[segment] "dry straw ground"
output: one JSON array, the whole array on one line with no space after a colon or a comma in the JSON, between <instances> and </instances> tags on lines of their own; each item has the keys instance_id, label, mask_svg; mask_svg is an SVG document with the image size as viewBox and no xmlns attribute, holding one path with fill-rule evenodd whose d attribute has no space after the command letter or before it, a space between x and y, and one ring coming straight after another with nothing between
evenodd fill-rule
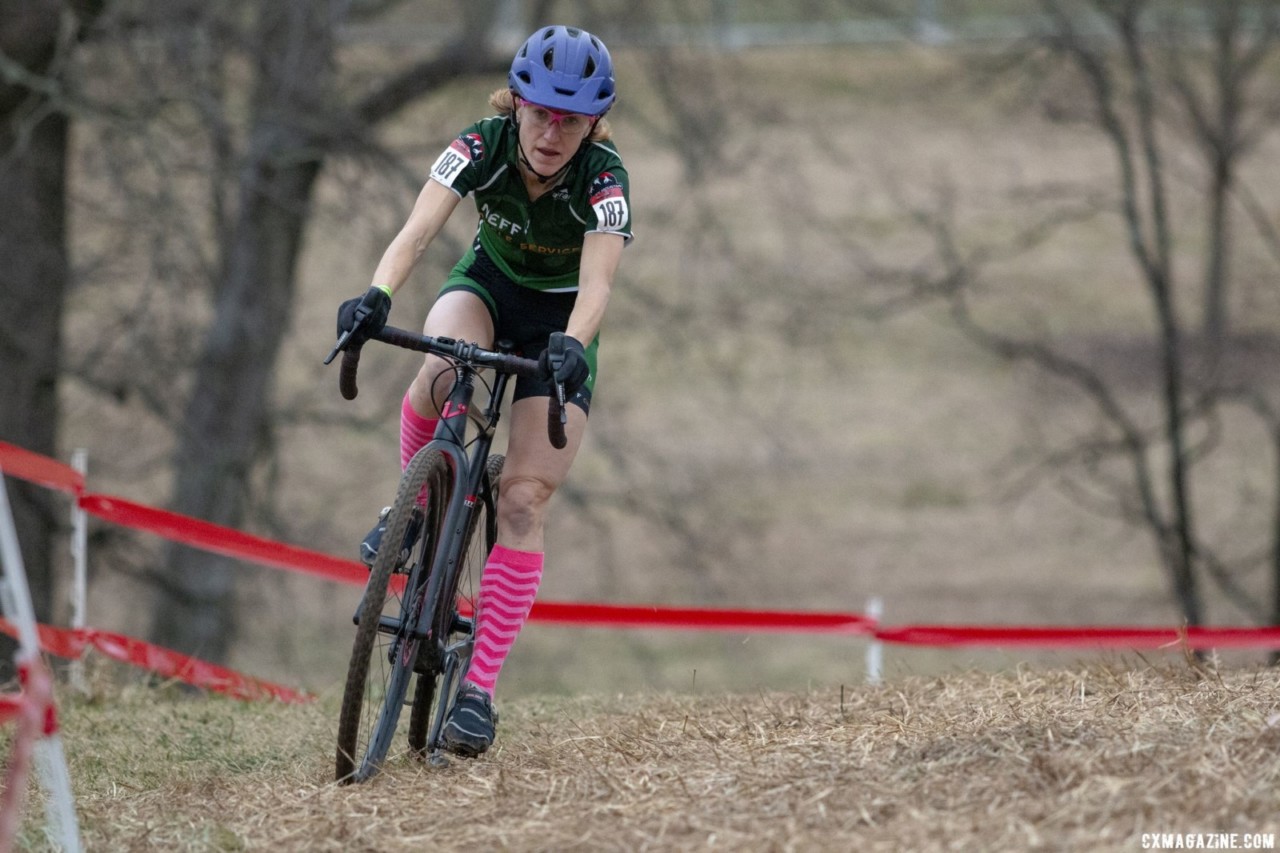
<instances>
[{"instance_id":1,"label":"dry straw ground","mask_svg":"<svg viewBox=\"0 0 1280 853\"><path fill-rule=\"evenodd\" d=\"M1237 843L1280 838L1280 673L1269 670L1219 672L1191 661L1155 664L1138 658L1071 669L903 678L877 686L830 687L808 692L514 700L504 706L500 741L489 757L433 771L401 755L370 785L340 787L330 781L336 697L307 706L257 705L169 696L154 690L118 690L65 708L65 735L87 850L255 850L360 851L431 850L1140 850L1146 833L1236 833ZM39 849L39 807L31 803L25 841Z\"/></svg>"}]
</instances>

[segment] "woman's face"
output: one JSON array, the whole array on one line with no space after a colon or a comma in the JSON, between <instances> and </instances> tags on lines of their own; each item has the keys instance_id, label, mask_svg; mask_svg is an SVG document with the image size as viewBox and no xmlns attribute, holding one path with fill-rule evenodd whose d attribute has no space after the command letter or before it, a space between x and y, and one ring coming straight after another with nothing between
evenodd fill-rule
<instances>
[{"instance_id":1,"label":"woman's face","mask_svg":"<svg viewBox=\"0 0 1280 853\"><path fill-rule=\"evenodd\" d=\"M594 117L573 113L566 113L536 105L517 97L517 114L521 147L533 170L542 175L554 175L566 166L594 125Z\"/></svg>"}]
</instances>

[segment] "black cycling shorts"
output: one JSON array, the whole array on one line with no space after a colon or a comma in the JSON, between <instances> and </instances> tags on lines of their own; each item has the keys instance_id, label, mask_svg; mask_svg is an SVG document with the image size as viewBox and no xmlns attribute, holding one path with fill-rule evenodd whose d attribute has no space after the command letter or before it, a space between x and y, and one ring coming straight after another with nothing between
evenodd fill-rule
<instances>
[{"instance_id":1,"label":"black cycling shorts","mask_svg":"<svg viewBox=\"0 0 1280 853\"><path fill-rule=\"evenodd\" d=\"M546 347L551 333L565 330L577 296L576 292L558 293L541 292L514 282L504 274L476 241L468 252L454 268L440 291L440 295L456 290L467 290L479 296L489 311L495 332L495 340L505 340L514 344L515 352L527 358L536 358ZM585 353L590 370L588 381L568 400L588 413L596 376L599 335L586 346ZM521 376L516 379L514 399L554 395L554 385L549 381Z\"/></svg>"}]
</instances>

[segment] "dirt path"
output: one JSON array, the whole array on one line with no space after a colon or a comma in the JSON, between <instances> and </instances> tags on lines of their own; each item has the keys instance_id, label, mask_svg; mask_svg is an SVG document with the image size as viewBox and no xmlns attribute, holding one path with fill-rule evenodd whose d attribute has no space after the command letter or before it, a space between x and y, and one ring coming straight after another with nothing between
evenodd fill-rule
<instances>
[{"instance_id":1,"label":"dirt path","mask_svg":"<svg viewBox=\"0 0 1280 853\"><path fill-rule=\"evenodd\" d=\"M1136 665L901 680L877 687L823 689L803 694L675 696L521 700L506 705L499 746L488 758L431 771L401 757L372 784L345 788L331 784L333 697L309 706L251 706L220 700L159 699L153 691L128 692L65 708L65 727L86 847L91 850L896 850L1137 850L1181 840L1255 842L1270 850L1280 836L1280 672L1213 672L1186 666ZM27 839L37 847L39 808L31 808Z\"/></svg>"}]
</instances>

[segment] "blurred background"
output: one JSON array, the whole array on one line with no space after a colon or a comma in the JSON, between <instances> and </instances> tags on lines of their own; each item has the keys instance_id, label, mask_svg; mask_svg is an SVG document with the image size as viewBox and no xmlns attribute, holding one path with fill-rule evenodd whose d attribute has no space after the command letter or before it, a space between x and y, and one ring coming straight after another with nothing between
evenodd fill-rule
<instances>
[{"instance_id":1,"label":"blurred background","mask_svg":"<svg viewBox=\"0 0 1280 853\"><path fill-rule=\"evenodd\" d=\"M0 0L0 439L63 459L86 447L91 488L349 558L398 480L398 405L418 357L377 347L364 355L359 399L343 402L328 354L338 303L362 292L438 154L504 84L512 52L537 25L567 22L600 35L616 59L619 100L609 117L631 178L635 233L614 286L588 440L553 510L542 599L854 611L882 598L885 622L1276 625L1280 609L1280 184L1276 179L1280 3L1153 0L982 2L479 0L227 0ZM344 677L358 590L185 549L127 529L91 528L89 625L134 635L289 684L335 690ZM782 688L862 679L862 641L808 636L589 631L530 625L504 671L504 692ZM66 624L70 565L66 498L9 482L42 619ZM390 322L414 329L476 227L468 200L397 299ZM888 672L1010 665L1051 655L889 649Z\"/></svg>"}]
</instances>

